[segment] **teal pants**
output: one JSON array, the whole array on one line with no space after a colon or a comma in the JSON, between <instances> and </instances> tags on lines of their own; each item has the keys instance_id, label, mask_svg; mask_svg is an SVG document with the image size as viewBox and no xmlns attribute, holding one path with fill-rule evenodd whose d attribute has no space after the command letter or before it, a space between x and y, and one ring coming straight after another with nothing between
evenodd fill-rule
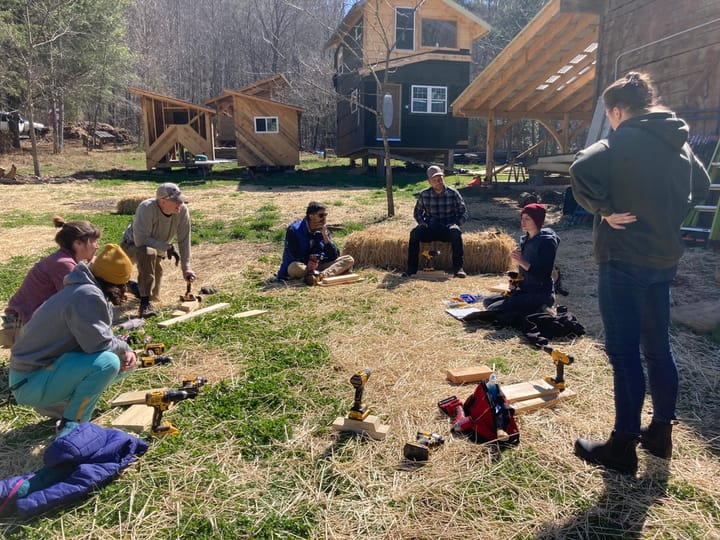
<instances>
[{"instance_id":1,"label":"teal pants","mask_svg":"<svg viewBox=\"0 0 720 540\"><path fill-rule=\"evenodd\" d=\"M79 422L89 422L101 393L118 375L120 367L120 359L115 353L107 351L96 353L69 352L62 355L53 363L42 369L29 373L21 373L10 369L9 380L11 386L15 385L27 378L27 382L12 391L19 405L37 407L48 407L61 402L68 402L62 417L70 421Z\"/></svg>"}]
</instances>

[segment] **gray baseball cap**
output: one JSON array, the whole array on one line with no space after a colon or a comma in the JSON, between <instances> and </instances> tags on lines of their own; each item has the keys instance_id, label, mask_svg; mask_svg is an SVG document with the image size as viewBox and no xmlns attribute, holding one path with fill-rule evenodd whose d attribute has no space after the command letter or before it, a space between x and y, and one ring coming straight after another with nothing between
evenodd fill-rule
<instances>
[{"instance_id":1,"label":"gray baseball cap","mask_svg":"<svg viewBox=\"0 0 720 540\"><path fill-rule=\"evenodd\" d=\"M444 172L442 168L436 165L433 165L427 168L427 176L428 180L429 180L438 175L444 176Z\"/></svg>"},{"instance_id":2,"label":"gray baseball cap","mask_svg":"<svg viewBox=\"0 0 720 540\"><path fill-rule=\"evenodd\" d=\"M157 187L156 194L156 198L169 200L175 202L180 202L184 203L187 202L187 198L182 193L180 189L176 184L172 183L164 183Z\"/></svg>"}]
</instances>

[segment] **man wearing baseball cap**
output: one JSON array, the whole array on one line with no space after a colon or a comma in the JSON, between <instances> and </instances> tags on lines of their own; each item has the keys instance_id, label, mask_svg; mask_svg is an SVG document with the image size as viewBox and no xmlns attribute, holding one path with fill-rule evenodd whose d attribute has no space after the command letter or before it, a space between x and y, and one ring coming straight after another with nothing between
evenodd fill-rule
<instances>
[{"instance_id":1,"label":"man wearing baseball cap","mask_svg":"<svg viewBox=\"0 0 720 540\"><path fill-rule=\"evenodd\" d=\"M132 222L125 231L121 246L131 260L137 264L138 271L137 292L140 298L139 316L145 318L156 316L157 313L150 300L158 301L163 273L161 262L166 258L175 260L175 265L180 265L185 281L192 281L197 277L190 267L191 253L190 241L191 237L191 223L188 209L186 205L187 199L175 183L163 183L157 188L155 197L147 199L138 205ZM173 242L174 238L177 243L177 250Z\"/></svg>"},{"instance_id":2,"label":"man wearing baseball cap","mask_svg":"<svg viewBox=\"0 0 720 540\"><path fill-rule=\"evenodd\" d=\"M461 226L467 221L468 213L463 198L457 190L444 184L444 173L441 167L432 164L427 170L427 175L430 186L422 191L419 195L414 210L414 218L418 224L410 233L407 268L406 275L411 276L417 273L419 260L420 243L436 241L450 242L452 250L452 271L455 277L462 278L467 277L463 267L464 256Z\"/></svg>"}]
</instances>

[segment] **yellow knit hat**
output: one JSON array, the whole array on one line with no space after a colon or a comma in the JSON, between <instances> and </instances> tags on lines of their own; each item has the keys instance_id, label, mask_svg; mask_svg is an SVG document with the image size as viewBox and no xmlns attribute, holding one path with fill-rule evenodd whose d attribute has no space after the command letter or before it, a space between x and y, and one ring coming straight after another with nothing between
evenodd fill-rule
<instances>
[{"instance_id":1,"label":"yellow knit hat","mask_svg":"<svg viewBox=\"0 0 720 540\"><path fill-rule=\"evenodd\" d=\"M106 244L96 256L91 268L92 273L97 277L111 284L120 285L127 283L131 275L132 267L132 263L121 247L115 244Z\"/></svg>"}]
</instances>

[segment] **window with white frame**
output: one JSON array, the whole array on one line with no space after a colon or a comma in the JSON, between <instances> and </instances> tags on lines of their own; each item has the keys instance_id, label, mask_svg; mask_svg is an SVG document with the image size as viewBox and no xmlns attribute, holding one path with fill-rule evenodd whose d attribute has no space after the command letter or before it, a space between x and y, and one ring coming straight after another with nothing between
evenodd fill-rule
<instances>
[{"instance_id":1,"label":"window with white frame","mask_svg":"<svg viewBox=\"0 0 720 540\"><path fill-rule=\"evenodd\" d=\"M413 85L412 88L411 112L416 113L441 114L446 114L447 110L447 87L433 86L427 86Z\"/></svg>"},{"instance_id":2,"label":"window with white frame","mask_svg":"<svg viewBox=\"0 0 720 540\"><path fill-rule=\"evenodd\" d=\"M279 125L277 117L254 117L255 129L255 133L279 133Z\"/></svg>"},{"instance_id":3,"label":"window with white frame","mask_svg":"<svg viewBox=\"0 0 720 540\"><path fill-rule=\"evenodd\" d=\"M396 20L395 35L396 49L401 50L414 50L414 37L415 15L415 10L412 8L396 8Z\"/></svg>"}]
</instances>

